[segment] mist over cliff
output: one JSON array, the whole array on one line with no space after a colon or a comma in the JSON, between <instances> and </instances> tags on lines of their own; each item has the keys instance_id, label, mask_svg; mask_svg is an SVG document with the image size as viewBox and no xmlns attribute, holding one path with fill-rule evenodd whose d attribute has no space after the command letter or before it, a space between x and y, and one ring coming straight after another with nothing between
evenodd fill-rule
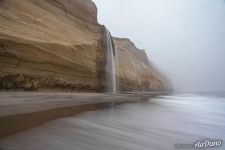
<instances>
[{"instance_id":1,"label":"mist over cliff","mask_svg":"<svg viewBox=\"0 0 225 150\"><path fill-rule=\"evenodd\" d=\"M98 7L98 20L102 23L106 24L111 31L112 35L120 37L128 37L139 47L145 49L147 54L152 62L171 80L175 89L181 91L225 91L225 62L224 58L225 54L225 0L142 0L109 0L105 1L99 0L94 0Z\"/></svg>"}]
</instances>

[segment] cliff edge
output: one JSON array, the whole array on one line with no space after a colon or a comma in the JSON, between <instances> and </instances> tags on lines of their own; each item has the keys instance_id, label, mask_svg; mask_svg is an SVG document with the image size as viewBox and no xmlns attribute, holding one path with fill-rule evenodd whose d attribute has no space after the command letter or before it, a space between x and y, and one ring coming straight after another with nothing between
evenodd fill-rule
<instances>
[{"instance_id":1,"label":"cliff edge","mask_svg":"<svg viewBox=\"0 0 225 150\"><path fill-rule=\"evenodd\" d=\"M161 76L159 72L155 70L153 66L151 64L144 50L139 49L135 46L133 42L126 38L120 38L114 37L114 41L117 55L118 56L116 62L117 73L118 83L119 87L118 87L120 91L136 91L134 90L141 91L161 91L166 89L166 79Z\"/></svg>"},{"instance_id":2,"label":"cliff edge","mask_svg":"<svg viewBox=\"0 0 225 150\"><path fill-rule=\"evenodd\" d=\"M101 66L103 58L104 57L101 45L102 38L101 27L97 21L97 9L95 4L90 0L20 0L1 0L0 3L0 89L6 90L10 89L17 90L66 90L89 91L101 91L98 78L101 73Z\"/></svg>"},{"instance_id":3,"label":"cliff edge","mask_svg":"<svg viewBox=\"0 0 225 150\"><path fill-rule=\"evenodd\" d=\"M0 0L0 90L17 90L40 91L44 90L57 91L64 91L69 90L81 92L103 92L106 84L104 77L106 73L105 69L106 57L103 41L103 27L97 21L97 9L95 4L90 0ZM162 90L165 84L164 80L152 70L152 68L144 51L137 49L132 42L127 39L114 38L116 50L116 56L117 80L118 91L141 90Z\"/></svg>"}]
</instances>

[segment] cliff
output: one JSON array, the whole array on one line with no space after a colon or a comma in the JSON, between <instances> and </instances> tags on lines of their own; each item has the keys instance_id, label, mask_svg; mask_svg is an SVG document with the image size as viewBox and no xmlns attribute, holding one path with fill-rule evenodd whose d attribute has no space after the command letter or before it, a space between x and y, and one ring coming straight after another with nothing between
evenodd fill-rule
<instances>
[{"instance_id":1,"label":"cliff","mask_svg":"<svg viewBox=\"0 0 225 150\"><path fill-rule=\"evenodd\" d=\"M101 92L105 91L106 83L105 72L106 57L104 43L104 32L103 28L97 21L97 9L94 3L90 0L0 0L0 90L57 90L61 91L70 90L76 91ZM164 82L152 69L145 52L136 48L133 43L126 39L114 38L116 49L116 53L117 80L117 85L120 91L135 90L161 90L164 86Z\"/></svg>"},{"instance_id":2,"label":"cliff","mask_svg":"<svg viewBox=\"0 0 225 150\"><path fill-rule=\"evenodd\" d=\"M65 89L81 91L97 91L102 90L98 79L102 71L102 62L104 57L101 45L102 39L101 27L97 21L97 9L94 3L89 0L6 0L1 0L0 3L0 89L31 90L67 90Z\"/></svg>"},{"instance_id":3,"label":"cliff","mask_svg":"<svg viewBox=\"0 0 225 150\"><path fill-rule=\"evenodd\" d=\"M116 49L117 57L116 63L117 69L117 78L118 84L117 84L120 91L131 91L135 90L142 91L157 91L164 90L166 87L166 79L153 67L149 61L147 56L144 50L141 50L136 47L129 39L123 38L118 38L114 37L114 41Z\"/></svg>"}]
</instances>

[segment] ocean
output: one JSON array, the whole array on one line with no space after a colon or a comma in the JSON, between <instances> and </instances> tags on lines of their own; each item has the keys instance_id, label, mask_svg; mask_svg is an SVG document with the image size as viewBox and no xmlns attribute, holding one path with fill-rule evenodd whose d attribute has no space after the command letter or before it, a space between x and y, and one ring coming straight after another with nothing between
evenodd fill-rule
<instances>
[{"instance_id":1,"label":"ocean","mask_svg":"<svg viewBox=\"0 0 225 150\"><path fill-rule=\"evenodd\" d=\"M225 94L208 93L194 94L186 93L188 94L179 94L168 96L159 96L140 103L130 103L118 105L110 108L87 112L74 116L55 120L47 123L39 127L28 130L5 138L0 140L0 149L7 150L163 150L186 149L199 149L204 147L210 149L225 150L225 120Z\"/></svg>"}]
</instances>

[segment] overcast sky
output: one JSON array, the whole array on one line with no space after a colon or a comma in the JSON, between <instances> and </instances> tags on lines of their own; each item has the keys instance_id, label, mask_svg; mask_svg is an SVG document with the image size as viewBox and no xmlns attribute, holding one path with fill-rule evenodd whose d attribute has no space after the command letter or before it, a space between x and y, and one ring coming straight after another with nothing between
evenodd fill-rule
<instances>
[{"instance_id":1,"label":"overcast sky","mask_svg":"<svg viewBox=\"0 0 225 150\"><path fill-rule=\"evenodd\" d=\"M145 49L149 57L150 61L157 65L160 70L171 80L175 89L183 91L225 90L225 0L94 0L98 8L98 19L100 23L106 25L111 32L113 36L124 37L130 38L135 43L138 48Z\"/></svg>"}]
</instances>

